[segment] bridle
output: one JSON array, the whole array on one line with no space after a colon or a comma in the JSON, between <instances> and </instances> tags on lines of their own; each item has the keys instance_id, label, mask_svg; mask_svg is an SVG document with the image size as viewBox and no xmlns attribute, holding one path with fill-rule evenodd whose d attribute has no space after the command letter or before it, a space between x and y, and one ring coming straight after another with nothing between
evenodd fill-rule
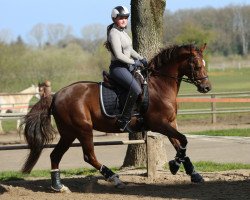
<instances>
[{"instance_id":1,"label":"bridle","mask_svg":"<svg viewBox=\"0 0 250 200\"><path fill-rule=\"evenodd\" d=\"M196 72L195 68L199 68L200 67L196 66L195 65L194 59L195 60L197 59L198 61L198 56L190 56L188 59L188 64L190 68L191 73L191 77L185 78L186 77L181 77L180 80L188 83L193 84L196 86L199 85L200 81L205 80L203 79L208 79L208 76L200 77L198 77ZM194 66L194 67L192 66L193 64Z\"/></svg>"}]
</instances>

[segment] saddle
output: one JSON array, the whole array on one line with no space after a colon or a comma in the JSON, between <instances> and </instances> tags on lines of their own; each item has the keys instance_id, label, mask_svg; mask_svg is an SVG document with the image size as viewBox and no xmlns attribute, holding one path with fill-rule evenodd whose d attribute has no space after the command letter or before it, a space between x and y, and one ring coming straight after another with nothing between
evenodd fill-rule
<instances>
[{"instance_id":1,"label":"saddle","mask_svg":"<svg viewBox=\"0 0 250 200\"><path fill-rule=\"evenodd\" d=\"M102 111L107 117L114 118L122 114L123 107L124 107L128 92L129 92L113 80L110 76L108 72L104 71L103 70L102 76L103 74L103 82L99 82L100 88L100 102L102 110ZM148 107L149 96L148 91L147 84L144 83L144 79L142 75L140 74L135 73L134 77L138 81L142 88L142 93L138 98L136 105L135 105L131 114L134 116L138 117L140 116L147 111Z\"/></svg>"}]
</instances>

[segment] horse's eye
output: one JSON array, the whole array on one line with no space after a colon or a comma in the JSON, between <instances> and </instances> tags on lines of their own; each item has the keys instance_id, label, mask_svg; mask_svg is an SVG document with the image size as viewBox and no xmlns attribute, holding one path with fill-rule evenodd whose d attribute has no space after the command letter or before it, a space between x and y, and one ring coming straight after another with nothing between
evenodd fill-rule
<instances>
[{"instance_id":1,"label":"horse's eye","mask_svg":"<svg viewBox=\"0 0 250 200\"><path fill-rule=\"evenodd\" d=\"M200 67L197 65L195 65L194 69L195 71L199 71Z\"/></svg>"}]
</instances>

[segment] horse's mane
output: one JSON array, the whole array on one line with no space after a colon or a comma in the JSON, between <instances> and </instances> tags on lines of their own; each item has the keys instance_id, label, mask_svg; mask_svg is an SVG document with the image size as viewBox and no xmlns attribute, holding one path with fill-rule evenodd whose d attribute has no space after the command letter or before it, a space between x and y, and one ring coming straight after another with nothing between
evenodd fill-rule
<instances>
[{"instance_id":1,"label":"horse's mane","mask_svg":"<svg viewBox=\"0 0 250 200\"><path fill-rule=\"evenodd\" d=\"M199 51L199 49L195 46L192 44L184 44L182 45L171 45L166 47L162 49L150 60L149 65L150 67L148 68L154 69L159 68L164 65L171 63L176 59L177 55L177 51L182 48L187 49L194 49L197 51Z\"/></svg>"}]
</instances>

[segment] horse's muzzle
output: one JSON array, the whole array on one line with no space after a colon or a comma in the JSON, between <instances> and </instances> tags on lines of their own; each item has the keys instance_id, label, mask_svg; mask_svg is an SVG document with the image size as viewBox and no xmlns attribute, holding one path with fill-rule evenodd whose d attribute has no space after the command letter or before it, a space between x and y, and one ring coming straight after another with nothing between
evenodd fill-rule
<instances>
[{"instance_id":1,"label":"horse's muzzle","mask_svg":"<svg viewBox=\"0 0 250 200\"><path fill-rule=\"evenodd\" d=\"M203 82L198 85L197 86L197 90L201 93L205 93L209 92L212 88L210 81L206 80L208 81Z\"/></svg>"}]
</instances>

